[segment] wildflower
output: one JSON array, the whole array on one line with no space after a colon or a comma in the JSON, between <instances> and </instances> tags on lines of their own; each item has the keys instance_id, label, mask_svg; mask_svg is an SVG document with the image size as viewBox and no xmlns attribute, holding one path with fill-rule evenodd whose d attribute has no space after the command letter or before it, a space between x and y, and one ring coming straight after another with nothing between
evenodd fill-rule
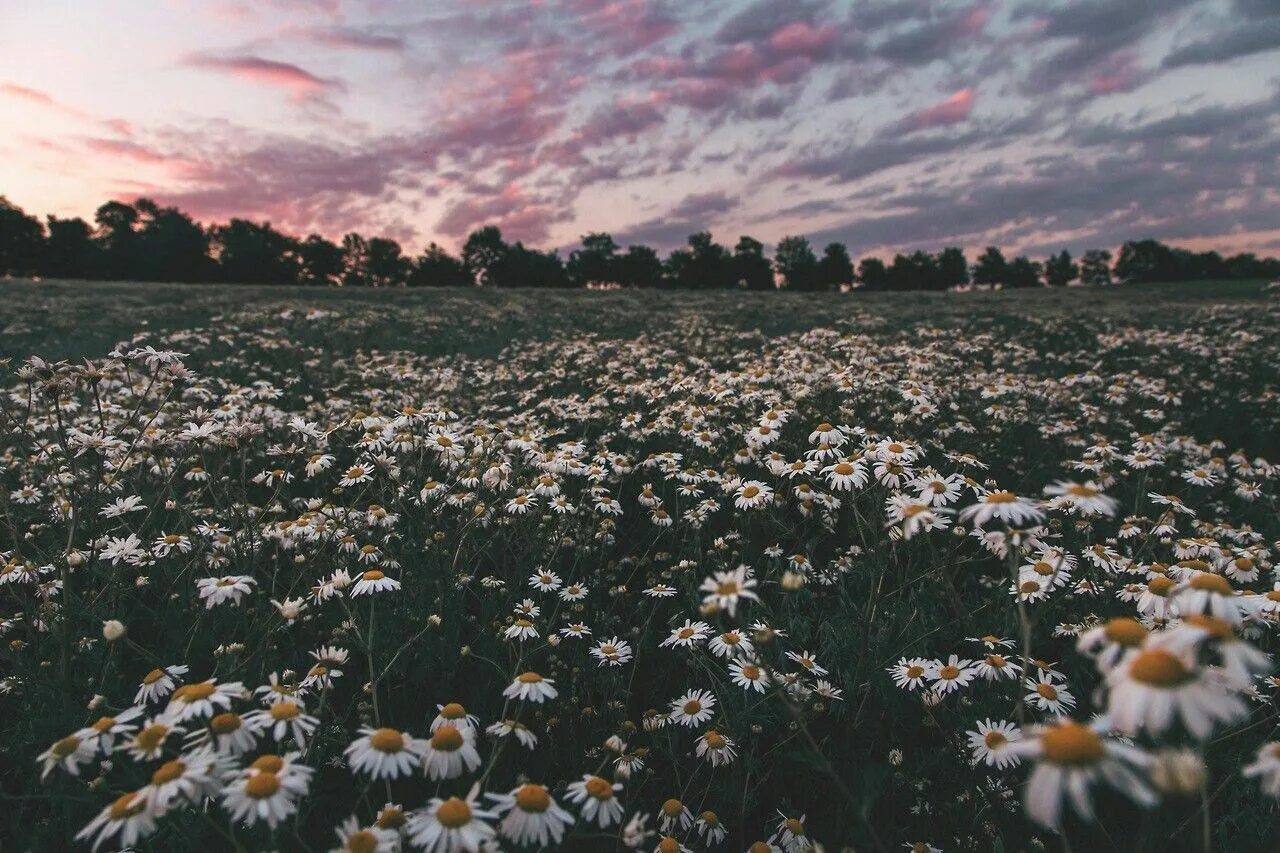
<instances>
[{"instance_id":1,"label":"wildflower","mask_svg":"<svg viewBox=\"0 0 1280 853\"><path fill-rule=\"evenodd\" d=\"M566 828L574 823L574 818L553 800L544 786L535 784L525 784L506 794L486 794L494 803L494 811L503 816L499 831L503 837L518 845L535 844L542 846L561 843Z\"/></svg>"},{"instance_id":2,"label":"wildflower","mask_svg":"<svg viewBox=\"0 0 1280 853\"><path fill-rule=\"evenodd\" d=\"M477 789L473 788L466 798L452 797L445 799L434 797L422 808L414 812L408 819L407 830L410 843L431 853L457 853L461 851L475 853L491 843L496 833L490 823L498 817L496 813L478 807L476 801Z\"/></svg>"},{"instance_id":3,"label":"wildflower","mask_svg":"<svg viewBox=\"0 0 1280 853\"><path fill-rule=\"evenodd\" d=\"M1002 770L1017 765L1022 759L1014 745L1022 740L1022 731L1014 724L1008 721L994 722L989 719L977 723L977 729L967 733L969 745L973 751L975 760L982 761L988 766L994 766Z\"/></svg>"},{"instance_id":4,"label":"wildflower","mask_svg":"<svg viewBox=\"0 0 1280 853\"><path fill-rule=\"evenodd\" d=\"M503 692L504 696L537 703L541 703L550 699L554 699L558 694L554 687L554 680L546 679L536 672L528 671L518 675Z\"/></svg>"},{"instance_id":5,"label":"wildflower","mask_svg":"<svg viewBox=\"0 0 1280 853\"><path fill-rule=\"evenodd\" d=\"M601 777L585 773L581 780L568 784L566 796L569 801L579 805L581 815L587 823L594 823L603 829L620 822L624 814L624 808L616 796L623 788L621 784L609 782Z\"/></svg>"},{"instance_id":6,"label":"wildflower","mask_svg":"<svg viewBox=\"0 0 1280 853\"><path fill-rule=\"evenodd\" d=\"M353 772L369 775L374 780L385 778L394 779L411 773L420 763L426 747L422 742L399 730L387 727L375 729L363 725L360 729L360 736L345 749L344 753Z\"/></svg>"}]
</instances>

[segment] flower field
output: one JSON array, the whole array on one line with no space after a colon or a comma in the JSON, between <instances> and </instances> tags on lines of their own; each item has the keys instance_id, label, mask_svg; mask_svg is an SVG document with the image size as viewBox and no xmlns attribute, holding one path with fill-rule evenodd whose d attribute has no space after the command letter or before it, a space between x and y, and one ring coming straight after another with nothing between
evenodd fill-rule
<instances>
[{"instance_id":1,"label":"flower field","mask_svg":"<svg viewBox=\"0 0 1280 853\"><path fill-rule=\"evenodd\" d=\"M249 303L235 287L189 298L176 288L131 311L126 290L4 285L3 505L0 521L0 766L3 849L374 850L1058 850L1268 849L1280 816L1280 672L1273 664L1279 622L1280 304L1254 287L1210 297L1181 290L934 295L903 307L896 296L575 295L360 297L295 289Z\"/></svg>"}]
</instances>

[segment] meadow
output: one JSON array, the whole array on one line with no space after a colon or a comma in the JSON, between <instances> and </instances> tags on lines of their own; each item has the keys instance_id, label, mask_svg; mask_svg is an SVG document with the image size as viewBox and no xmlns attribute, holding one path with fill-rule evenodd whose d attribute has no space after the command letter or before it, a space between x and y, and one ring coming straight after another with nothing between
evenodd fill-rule
<instances>
[{"instance_id":1,"label":"meadow","mask_svg":"<svg viewBox=\"0 0 1280 853\"><path fill-rule=\"evenodd\" d=\"M1198 282L971 293L841 294L328 289L0 280L4 505L0 518L0 829L3 849L306 850L902 850L1267 850L1280 816L1280 682L1270 656L1277 650L1280 444L1280 298L1260 282Z\"/></svg>"}]
</instances>

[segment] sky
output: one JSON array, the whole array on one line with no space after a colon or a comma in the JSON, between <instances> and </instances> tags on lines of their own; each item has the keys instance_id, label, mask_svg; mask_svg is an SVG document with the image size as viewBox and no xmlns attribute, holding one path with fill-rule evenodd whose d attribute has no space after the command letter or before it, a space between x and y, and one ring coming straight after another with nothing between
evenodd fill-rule
<instances>
[{"instance_id":1,"label":"sky","mask_svg":"<svg viewBox=\"0 0 1280 853\"><path fill-rule=\"evenodd\" d=\"M1151 236L1194 249L1280 252L1280 0L469 0L465 2L361 0L0 0L0 193L32 213L90 217L101 201L148 196L211 223L237 216L268 221L291 233L386 235L417 251L432 240L455 249L473 228L496 223L508 238L544 248L570 248L589 230L669 249L704 227L730 246L744 233L771 244L789 233L845 243L854 253L992 245L1037 256L1066 247L1075 251Z\"/></svg>"}]
</instances>

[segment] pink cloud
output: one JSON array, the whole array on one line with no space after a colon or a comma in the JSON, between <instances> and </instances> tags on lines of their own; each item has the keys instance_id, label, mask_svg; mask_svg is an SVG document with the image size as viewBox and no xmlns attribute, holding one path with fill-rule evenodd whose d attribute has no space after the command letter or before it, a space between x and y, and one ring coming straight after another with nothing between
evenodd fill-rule
<instances>
[{"instance_id":1,"label":"pink cloud","mask_svg":"<svg viewBox=\"0 0 1280 853\"><path fill-rule=\"evenodd\" d=\"M957 91L944 100L932 106L909 115L902 120L900 127L905 130L915 130L952 125L966 121L971 113L976 97L975 89L967 87Z\"/></svg>"},{"instance_id":2,"label":"pink cloud","mask_svg":"<svg viewBox=\"0 0 1280 853\"><path fill-rule=\"evenodd\" d=\"M133 125L124 119L114 118L102 118L73 106L62 103L43 91L11 83L2 83L0 87L0 94L19 99L81 121L99 125L123 136L131 136L134 131Z\"/></svg>"},{"instance_id":3,"label":"pink cloud","mask_svg":"<svg viewBox=\"0 0 1280 853\"><path fill-rule=\"evenodd\" d=\"M979 3L966 12L962 14L956 19L955 28L957 33L961 35L976 35L982 31L990 20L994 11L995 4Z\"/></svg>"},{"instance_id":4,"label":"pink cloud","mask_svg":"<svg viewBox=\"0 0 1280 853\"><path fill-rule=\"evenodd\" d=\"M781 54L814 57L822 54L829 50L838 38L839 34L835 26L829 24L818 27L803 21L794 21L779 28L769 38L770 45Z\"/></svg>"},{"instance_id":5,"label":"pink cloud","mask_svg":"<svg viewBox=\"0 0 1280 853\"><path fill-rule=\"evenodd\" d=\"M1145 77L1145 72L1138 66L1135 54L1131 51L1125 51L1111 56L1102 69L1089 80L1089 91L1096 95L1103 95L1129 91L1141 83Z\"/></svg>"},{"instance_id":6,"label":"pink cloud","mask_svg":"<svg viewBox=\"0 0 1280 853\"><path fill-rule=\"evenodd\" d=\"M571 214L569 210L555 207L546 201L531 196L513 181L496 194L465 198L449 207L437 225L439 232L459 239L474 228L489 224L497 225L507 238L535 242L545 240L553 223L567 220Z\"/></svg>"},{"instance_id":7,"label":"pink cloud","mask_svg":"<svg viewBox=\"0 0 1280 853\"><path fill-rule=\"evenodd\" d=\"M296 102L320 97L330 90L341 88L340 82L321 78L296 65L253 56L219 57L204 55L198 55L187 58L186 64L194 67L225 72L238 79L246 81L285 89Z\"/></svg>"}]
</instances>

